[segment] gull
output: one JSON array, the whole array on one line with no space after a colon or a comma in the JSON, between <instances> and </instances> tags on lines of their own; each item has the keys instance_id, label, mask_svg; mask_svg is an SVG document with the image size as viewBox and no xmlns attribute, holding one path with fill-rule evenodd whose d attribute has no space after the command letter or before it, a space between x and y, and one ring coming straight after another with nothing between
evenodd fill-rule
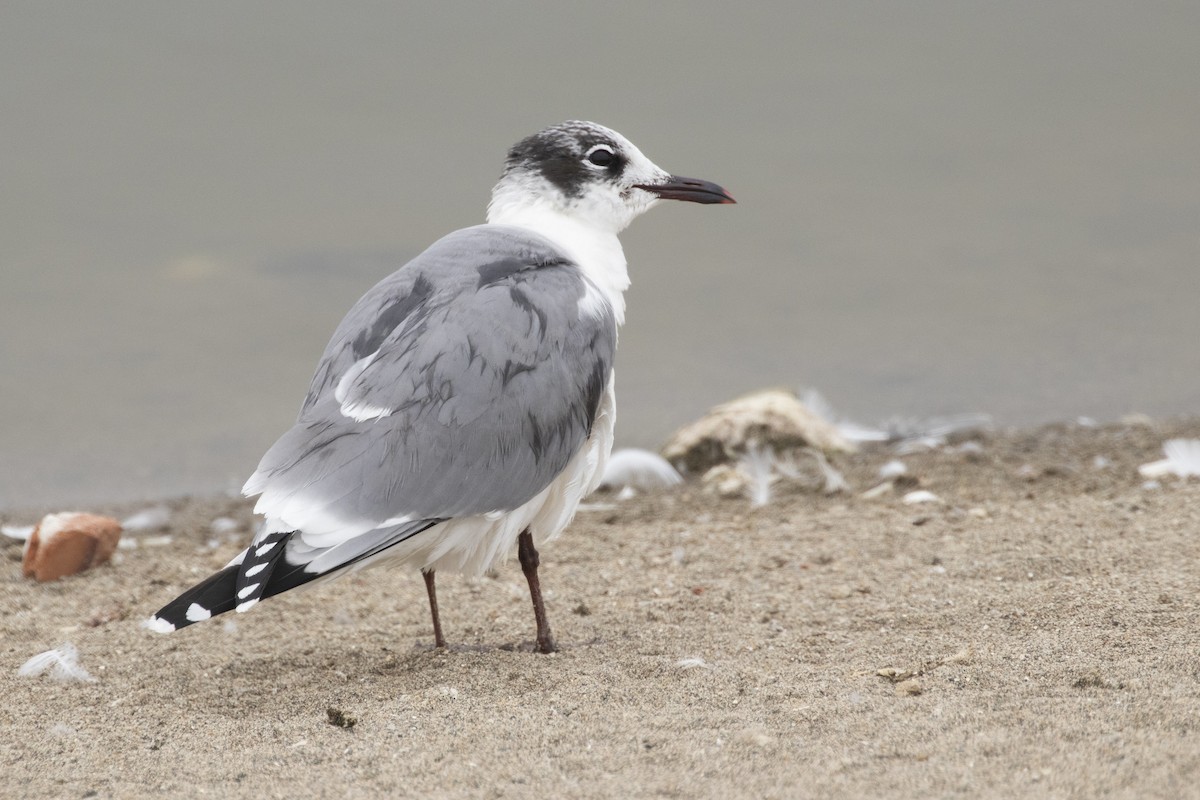
<instances>
[{"instance_id":1,"label":"gull","mask_svg":"<svg viewBox=\"0 0 1200 800\"><path fill-rule=\"evenodd\" d=\"M146 622L149 629L166 633L228 611L245 612L269 596L383 564L416 567L424 574L436 647L445 648L436 597L435 574L444 569L479 576L516 549L534 607L537 653L556 651L540 588L538 547L557 536L570 522L580 502L600 482L611 450L615 417L613 362L629 276L618 234L662 198L708 204L735 202L723 188L711 182L675 176L658 167L620 133L591 122L569 121L533 134L511 147L488 206L486 223L450 233L368 291L339 323L318 365L295 424L269 449L242 489L265 519L250 545L221 570L177 597Z\"/></svg>"}]
</instances>

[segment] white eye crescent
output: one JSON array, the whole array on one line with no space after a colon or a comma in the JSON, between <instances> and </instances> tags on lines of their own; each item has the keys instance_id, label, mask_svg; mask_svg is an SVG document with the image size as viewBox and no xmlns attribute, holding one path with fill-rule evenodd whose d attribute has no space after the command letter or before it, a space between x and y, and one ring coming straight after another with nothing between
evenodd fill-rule
<instances>
[{"instance_id":1,"label":"white eye crescent","mask_svg":"<svg viewBox=\"0 0 1200 800\"><path fill-rule=\"evenodd\" d=\"M610 146L602 144L598 144L590 148L585 155L585 159L587 163L595 167L604 168L612 164L616 159L615 153Z\"/></svg>"}]
</instances>

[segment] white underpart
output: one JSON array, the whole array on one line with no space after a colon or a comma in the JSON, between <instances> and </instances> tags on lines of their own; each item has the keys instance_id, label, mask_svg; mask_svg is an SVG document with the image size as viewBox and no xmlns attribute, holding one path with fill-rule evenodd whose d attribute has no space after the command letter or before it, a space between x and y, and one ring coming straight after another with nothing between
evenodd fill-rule
<instances>
[{"instance_id":1,"label":"white underpart","mask_svg":"<svg viewBox=\"0 0 1200 800\"><path fill-rule=\"evenodd\" d=\"M595 317L600 309L599 303L605 303L611 308L618 325L623 323L625 306L623 294L630 284L625 256L616 232L598 228L552 207L548 204L527 203L498 210L494 206L489 215L488 223L509 225L529 229L549 240L574 262L579 265L588 282L585 286L585 293L579 302L579 311Z\"/></svg>"}]
</instances>

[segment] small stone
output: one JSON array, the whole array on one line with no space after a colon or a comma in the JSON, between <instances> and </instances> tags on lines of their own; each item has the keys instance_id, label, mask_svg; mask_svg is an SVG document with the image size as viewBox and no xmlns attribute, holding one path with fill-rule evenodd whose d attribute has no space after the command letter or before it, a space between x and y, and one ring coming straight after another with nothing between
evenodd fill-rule
<instances>
[{"instance_id":1,"label":"small stone","mask_svg":"<svg viewBox=\"0 0 1200 800\"><path fill-rule=\"evenodd\" d=\"M327 707L327 720L329 724L349 730L353 728L357 723L357 718L338 708L334 707Z\"/></svg>"},{"instance_id":2,"label":"small stone","mask_svg":"<svg viewBox=\"0 0 1200 800\"><path fill-rule=\"evenodd\" d=\"M924 691L918 680L914 678L910 678L896 684L894 688L896 696L912 696L919 695Z\"/></svg>"},{"instance_id":3,"label":"small stone","mask_svg":"<svg viewBox=\"0 0 1200 800\"><path fill-rule=\"evenodd\" d=\"M81 572L108 561L116 550L122 531L121 524L113 518L78 512L63 512L45 516L31 535L24 554L23 575L41 582L52 581Z\"/></svg>"}]
</instances>

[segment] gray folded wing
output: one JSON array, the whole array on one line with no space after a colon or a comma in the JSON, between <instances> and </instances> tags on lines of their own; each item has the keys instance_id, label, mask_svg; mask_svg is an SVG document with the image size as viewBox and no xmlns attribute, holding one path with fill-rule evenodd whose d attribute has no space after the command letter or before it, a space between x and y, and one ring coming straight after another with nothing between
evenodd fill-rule
<instances>
[{"instance_id":1,"label":"gray folded wing","mask_svg":"<svg viewBox=\"0 0 1200 800\"><path fill-rule=\"evenodd\" d=\"M340 323L317 369L296 424L267 453L243 490L248 495L261 494L257 510L307 534L305 538L324 547L364 531L403 520L449 518L517 508L547 486L585 442L612 367L617 328L610 307L579 302L592 288L579 268L546 240L518 228L479 225L450 234L368 292Z\"/></svg>"}]
</instances>

